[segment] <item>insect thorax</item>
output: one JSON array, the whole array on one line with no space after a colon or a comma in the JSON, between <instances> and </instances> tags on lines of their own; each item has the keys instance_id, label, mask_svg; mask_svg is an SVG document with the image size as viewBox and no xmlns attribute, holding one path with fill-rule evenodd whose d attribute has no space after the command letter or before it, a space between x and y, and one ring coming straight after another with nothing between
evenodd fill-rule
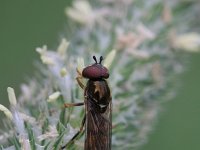
<instances>
[{"instance_id":1,"label":"insect thorax","mask_svg":"<svg viewBox=\"0 0 200 150\"><path fill-rule=\"evenodd\" d=\"M104 108L102 107L106 107L110 104L109 103L111 100L110 90L106 80L105 79L101 79L99 80L88 80L86 89L85 90L85 95L94 103L98 105L98 106Z\"/></svg>"}]
</instances>

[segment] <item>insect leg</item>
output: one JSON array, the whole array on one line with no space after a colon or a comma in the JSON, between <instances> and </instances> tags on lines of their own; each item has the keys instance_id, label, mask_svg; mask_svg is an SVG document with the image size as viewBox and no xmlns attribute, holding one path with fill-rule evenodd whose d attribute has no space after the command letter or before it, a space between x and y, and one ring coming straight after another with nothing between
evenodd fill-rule
<instances>
[{"instance_id":1,"label":"insect leg","mask_svg":"<svg viewBox=\"0 0 200 150\"><path fill-rule=\"evenodd\" d=\"M81 80L83 78L79 76L77 77L76 78L76 79L79 85L82 89L85 89L85 85L83 84Z\"/></svg>"},{"instance_id":2,"label":"insect leg","mask_svg":"<svg viewBox=\"0 0 200 150\"><path fill-rule=\"evenodd\" d=\"M72 138L67 144L61 147L61 150L65 149L67 146L73 142L74 142L74 141L83 130L85 123L86 119L86 115L84 115L84 117L82 121L81 126L79 130Z\"/></svg>"},{"instance_id":3,"label":"insect leg","mask_svg":"<svg viewBox=\"0 0 200 150\"><path fill-rule=\"evenodd\" d=\"M64 108L66 108L76 106L80 106L84 105L84 102L79 102L81 103L64 103Z\"/></svg>"},{"instance_id":4,"label":"insect leg","mask_svg":"<svg viewBox=\"0 0 200 150\"><path fill-rule=\"evenodd\" d=\"M81 82L83 81L81 81L83 77L82 78L82 74L77 68L76 70L78 74L78 77L77 75L76 79L80 87L83 89L85 88L85 85Z\"/></svg>"}]
</instances>

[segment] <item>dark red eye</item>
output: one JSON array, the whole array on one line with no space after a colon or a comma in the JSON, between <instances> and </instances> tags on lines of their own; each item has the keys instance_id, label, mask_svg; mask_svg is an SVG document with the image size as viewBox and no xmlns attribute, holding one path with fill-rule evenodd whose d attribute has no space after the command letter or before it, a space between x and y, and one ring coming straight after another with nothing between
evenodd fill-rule
<instances>
[{"instance_id":1,"label":"dark red eye","mask_svg":"<svg viewBox=\"0 0 200 150\"><path fill-rule=\"evenodd\" d=\"M109 73L107 68L102 65L101 63L103 59L102 55L100 58L100 62L98 64L95 56L93 56L93 58L95 60L95 64L92 65L85 68L84 68L82 73L83 77L91 79L100 79L102 78L107 79L109 77Z\"/></svg>"}]
</instances>

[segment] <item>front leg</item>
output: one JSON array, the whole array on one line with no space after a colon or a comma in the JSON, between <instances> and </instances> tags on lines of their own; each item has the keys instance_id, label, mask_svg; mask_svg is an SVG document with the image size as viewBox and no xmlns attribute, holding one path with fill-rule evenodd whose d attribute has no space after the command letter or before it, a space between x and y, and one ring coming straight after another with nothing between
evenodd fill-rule
<instances>
[{"instance_id":1,"label":"front leg","mask_svg":"<svg viewBox=\"0 0 200 150\"><path fill-rule=\"evenodd\" d=\"M77 82L82 89L85 89L85 86L82 81L83 77L82 78L82 74L77 68L76 70L78 74L78 76L76 78Z\"/></svg>"},{"instance_id":2,"label":"front leg","mask_svg":"<svg viewBox=\"0 0 200 150\"><path fill-rule=\"evenodd\" d=\"M85 89L85 86L82 81L83 78L81 72L77 69L78 76L76 78L78 85L83 89ZM76 106L80 106L84 105L84 102L79 102L81 103L65 103L64 106L66 108Z\"/></svg>"},{"instance_id":3,"label":"front leg","mask_svg":"<svg viewBox=\"0 0 200 150\"><path fill-rule=\"evenodd\" d=\"M77 77L76 78L77 82L79 86L83 89L85 89L85 85L83 84L81 80L82 80L83 77L79 76Z\"/></svg>"}]
</instances>

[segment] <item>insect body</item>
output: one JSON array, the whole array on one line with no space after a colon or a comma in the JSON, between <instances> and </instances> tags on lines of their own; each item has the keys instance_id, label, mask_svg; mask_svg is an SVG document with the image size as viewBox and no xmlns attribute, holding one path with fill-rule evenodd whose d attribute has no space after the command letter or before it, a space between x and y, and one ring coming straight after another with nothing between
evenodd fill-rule
<instances>
[{"instance_id":1,"label":"insect body","mask_svg":"<svg viewBox=\"0 0 200 150\"><path fill-rule=\"evenodd\" d=\"M84 150L111 150L111 135L112 129L111 114L111 105L112 107L110 90L106 80L109 76L108 70L101 63L103 59L102 55L100 58L99 64L97 61L95 56L92 57L95 61L95 63L94 64L83 69L82 75L83 77L88 79L88 81L86 87L77 79L78 82L80 86L84 88L84 95L85 99L83 104L85 104L85 116L82 123L82 127L81 127L79 132L72 138L73 141L83 129L84 126L85 128L85 141ZM77 103L75 104L66 104L67 107L72 106L78 106L82 104L83 103ZM62 147L65 148L66 146Z\"/></svg>"},{"instance_id":2,"label":"insect body","mask_svg":"<svg viewBox=\"0 0 200 150\"><path fill-rule=\"evenodd\" d=\"M110 90L108 86L107 82L105 79L109 77L109 75L108 71L105 67L101 65L102 57L100 57L100 61L98 64L95 57L93 57L96 62L96 63L91 66L86 67L83 71L82 73L83 77L88 78L89 78L84 94L86 99L85 101L86 107L86 133L85 146L85 150L110 150L111 148L111 126L112 128L111 121L111 99Z\"/></svg>"}]
</instances>

